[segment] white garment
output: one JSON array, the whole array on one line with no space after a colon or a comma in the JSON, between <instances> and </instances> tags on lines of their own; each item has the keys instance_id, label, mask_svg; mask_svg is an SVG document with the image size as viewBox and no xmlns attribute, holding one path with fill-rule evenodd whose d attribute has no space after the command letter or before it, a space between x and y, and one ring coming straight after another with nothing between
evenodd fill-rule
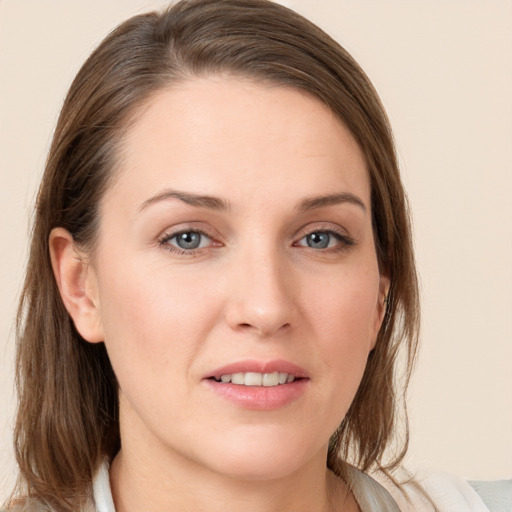
<instances>
[{"instance_id":1,"label":"white garment","mask_svg":"<svg viewBox=\"0 0 512 512\"><path fill-rule=\"evenodd\" d=\"M374 475L377 480L390 492L400 508L400 512L434 512L433 503L438 512L490 512L477 492L463 479L442 472L424 471L416 474L413 482L402 485L401 490L383 475Z\"/></svg>"},{"instance_id":2,"label":"white garment","mask_svg":"<svg viewBox=\"0 0 512 512\"><path fill-rule=\"evenodd\" d=\"M434 508L416 487L410 483L403 486L409 499L405 498L401 491L385 477L377 476L378 481L354 469L349 474L350 480L349 484L358 502L362 512L433 512ZM439 512L490 512L473 488L464 480L442 473L430 473L415 480L435 504ZM93 481L93 494L97 512L115 512L110 485L108 467L106 463L100 467Z\"/></svg>"},{"instance_id":3,"label":"white garment","mask_svg":"<svg viewBox=\"0 0 512 512\"><path fill-rule=\"evenodd\" d=\"M106 462L99 469L93 480L93 495L96 507L96 512L115 512L115 510L110 485L109 468Z\"/></svg>"}]
</instances>

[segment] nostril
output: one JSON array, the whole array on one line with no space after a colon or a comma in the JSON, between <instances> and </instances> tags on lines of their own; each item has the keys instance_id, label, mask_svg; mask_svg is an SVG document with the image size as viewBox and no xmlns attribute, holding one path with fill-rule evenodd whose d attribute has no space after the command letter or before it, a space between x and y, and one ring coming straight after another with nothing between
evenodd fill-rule
<instances>
[{"instance_id":1,"label":"nostril","mask_svg":"<svg viewBox=\"0 0 512 512\"><path fill-rule=\"evenodd\" d=\"M237 325L239 326L237 327L244 329L249 329L256 328L256 329L258 328L250 323L241 323ZM280 326L277 330L289 329L287 328L289 328L291 324L289 323L284 323L284 324Z\"/></svg>"}]
</instances>

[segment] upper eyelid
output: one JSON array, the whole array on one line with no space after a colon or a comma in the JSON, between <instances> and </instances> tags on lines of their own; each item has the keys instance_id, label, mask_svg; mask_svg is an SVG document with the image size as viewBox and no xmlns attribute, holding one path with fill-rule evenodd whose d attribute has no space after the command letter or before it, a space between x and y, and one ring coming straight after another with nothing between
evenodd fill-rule
<instances>
[{"instance_id":1,"label":"upper eyelid","mask_svg":"<svg viewBox=\"0 0 512 512\"><path fill-rule=\"evenodd\" d=\"M214 239L216 236L211 229L207 229L202 226L197 226L195 222L191 223L187 223L179 224L175 226L164 229L161 233L157 238L160 240L167 238L169 239L182 233L195 232L199 233L209 238Z\"/></svg>"},{"instance_id":2,"label":"upper eyelid","mask_svg":"<svg viewBox=\"0 0 512 512\"><path fill-rule=\"evenodd\" d=\"M310 223L304 226L297 230L294 236L299 239L312 233L317 232L331 232L340 236L341 237L352 238L352 237L348 229L345 228L336 223L328 222L323 222L318 222Z\"/></svg>"},{"instance_id":3,"label":"upper eyelid","mask_svg":"<svg viewBox=\"0 0 512 512\"><path fill-rule=\"evenodd\" d=\"M200 234L209 238L212 238L212 236L204 230L195 228L197 229L181 229L170 231L164 231L161 236L160 238L165 238L170 239L175 237L181 234L188 233L196 233Z\"/></svg>"}]
</instances>

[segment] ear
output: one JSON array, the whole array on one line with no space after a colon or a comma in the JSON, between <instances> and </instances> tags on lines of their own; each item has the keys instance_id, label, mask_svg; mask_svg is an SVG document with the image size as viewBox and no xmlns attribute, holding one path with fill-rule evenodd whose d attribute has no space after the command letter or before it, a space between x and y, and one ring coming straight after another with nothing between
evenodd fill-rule
<instances>
[{"instance_id":1,"label":"ear","mask_svg":"<svg viewBox=\"0 0 512 512\"><path fill-rule=\"evenodd\" d=\"M376 341L385 316L387 305L387 299L389 291L390 285L390 281L389 277L385 275L380 275L379 290L375 314L374 322L372 328L372 333L370 350L373 350L375 347Z\"/></svg>"},{"instance_id":2,"label":"ear","mask_svg":"<svg viewBox=\"0 0 512 512\"><path fill-rule=\"evenodd\" d=\"M104 339L99 307L98 289L95 272L88 262L86 255L78 250L71 234L63 228L52 229L49 240L49 244L52 266L58 288L65 307L72 318L76 328L83 338L92 343L100 342Z\"/></svg>"}]
</instances>

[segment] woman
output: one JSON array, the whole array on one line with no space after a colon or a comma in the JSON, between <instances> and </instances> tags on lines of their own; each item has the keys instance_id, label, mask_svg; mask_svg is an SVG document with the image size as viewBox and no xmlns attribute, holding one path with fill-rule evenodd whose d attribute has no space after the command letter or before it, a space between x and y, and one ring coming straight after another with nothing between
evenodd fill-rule
<instances>
[{"instance_id":1,"label":"woman","mask_svg":"<svg viewBox=\"0 0 512 512\"><path fill-rule=\"evenodd\" d=\"M323 32L293 12L268 1L183 1L162 14L148 14L126 21L99 46L76 77L60 115L38 199L31 253L18 321L19 408L15 436L21 482L11 510L214 510L240 504L252 510L399 510L395 501L367 472L385 474L398 467L408 443L393 446L396 416L416 353L418 321L417 287L407 210L387 120L373 87L352 58ZM406 352L407 371L402 382L395 383L395 363L399 348Z\"/></svg>"}]
</instances>

